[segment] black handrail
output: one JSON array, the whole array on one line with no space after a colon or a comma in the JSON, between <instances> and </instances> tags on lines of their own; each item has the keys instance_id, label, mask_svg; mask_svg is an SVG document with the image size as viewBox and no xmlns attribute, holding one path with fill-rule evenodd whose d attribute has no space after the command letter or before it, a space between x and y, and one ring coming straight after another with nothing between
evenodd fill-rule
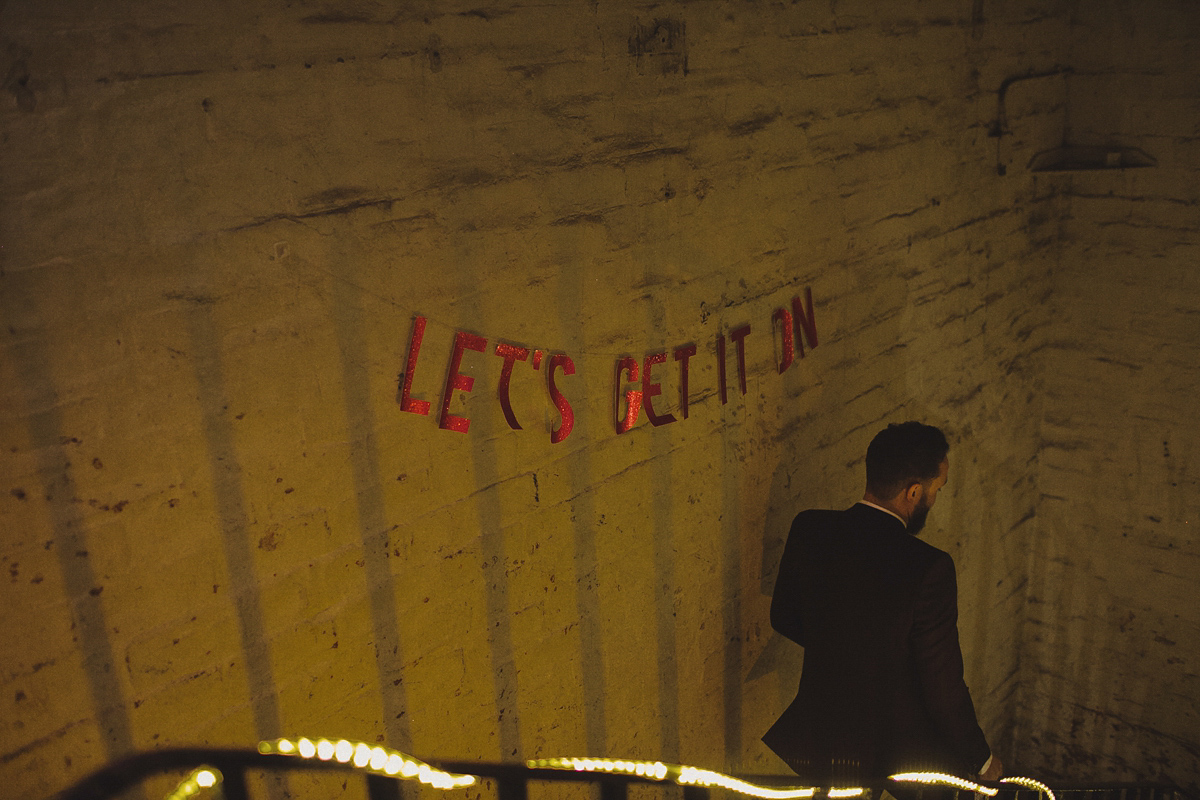
<instances>
[{"instance_id":1,"label":"black handrail","mask_svg":"<svg viewBox=\"0 0 1200 800\"><path fill-rule=\"evenodd\" d=\"M222 778L222 790L225 800L249 800L246 776L248 770L280 771L309 770L357 773L366 778L369 800L394 800L405 778L364 771L351 765L332 760L305 759L241 748L177 747L136 753L118 760L98 770L57 795L56 800L106 800L131 788L148 778L165 773L208 767L220 771ZM663 784L653 778L635 775L572 771L505 763L458 761L429 761L430 765L447 772L467 774L493 781L497 788L498 800L526 800L528 781L561 781L600 783L602 800L625 800L628 785L635 783ZM709 794L704 786L683 786L685 800L705 800Z\"/></svg>"},{"instance_id":2,"label":"black handrail","mask_svg":"<svg viewBox=\"0 0 1200 800\"><path fill-rule=\"evenodd\" d=\"M273 771L309 770L354 773L364 776L370 800L398 800L404 778L361 769L342 761L304 758L243 748L177 747L135 753L105 766L58 794L55 800L107 800L156 775L173 772L185 772L204 767L220 771L222 779L221 790L225 800L250 800L246 774L250 770ZM599 784L601 800L626 800L630 784L676 786L652 776L606 771L578 771L521 764L451 760L429 760L428 765L448 773L459 773L489 780L496 786L497 800L527 800L527 786L530 781L578 782ZM1061 800L1066 796L1073 800L1188 800L1178 787L1163 783L1106 783L1086 784L1075 783L1051 785ZM1037 800L1038 791L1010 784L987 784L1001 790L994 800ZM748 775L740 779L762 786L795 787L800 780L796 776ZM683 800L709 800L709 787L702 785L683 785ZM860 783L865 789L862 800L868 800L891 783L887 778ZM829 788L815 790L812 800L828 800ZM1088 792L1086 799L1077 797L1076 792Z\"/></svg>"}]
</instances>

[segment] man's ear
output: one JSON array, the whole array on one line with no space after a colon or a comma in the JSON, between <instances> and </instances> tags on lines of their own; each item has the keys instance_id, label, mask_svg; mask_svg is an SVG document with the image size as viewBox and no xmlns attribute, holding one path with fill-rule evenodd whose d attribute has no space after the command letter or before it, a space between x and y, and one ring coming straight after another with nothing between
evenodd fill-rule
<instances>
[{"instance_id":1,"label":"man's ear","mask_svg":"<svg viewBox=\"0 0 1200 800\"><path fill-rule=\"evenodd\" d=\"M915 504L919 502L924 493L924 488L923 484L918 482L910 485L905 492L905 497L908 502Z\"/></svg>"}]
</instances>

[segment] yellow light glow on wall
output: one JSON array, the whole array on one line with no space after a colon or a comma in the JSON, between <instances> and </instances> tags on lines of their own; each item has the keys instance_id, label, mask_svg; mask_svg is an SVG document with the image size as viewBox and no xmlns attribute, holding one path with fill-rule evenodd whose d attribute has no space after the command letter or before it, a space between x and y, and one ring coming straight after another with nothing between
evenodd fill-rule
<instances>
[{"instance_id":1,"label":"yellow light glow on wall","mask_svg":"<svg viewBox=\"0 0 1200 800\"><path fill-rule=\"evenodd\" d=\"M933 785L945 785L976 792L990 796L994 796L998 793L997 789L989 787L948 774L932 772L913 772L909 773L899 773L889 776L891 780L899 782L909 782Z\"/></svg>"},{"instance_id":2,"label":"yellow light glow on wall","mask_svg":"<svg viewBox=\"0 0 1200 800\"><path fill-rule=\"evenodd\" d=\"M266 754L275 754L327 761L335 760L369 772L408 779L414 779L431 787L445 790L470 786L476 782L476 776L450 773L435 768L401 752L361 742L321 739L314 741L306 738L296 740L284 739L259 742L259 752Z\"/></svg>"},{"instance_id":3,"label":"yellow light glow on wall","mask_svg":"<svg viewBox=\"0 0 1200 800\"><path fill-rule=\"evenodd\" d=\"M526 761L528 767L634 775L660 781L667 780L682 786L693 785L722 788L748 796L773 800L797 800L814 797L819 789L815 787L787 787L775 788L756 785L724 774L683 765L667 765L661 762L653 762L592 758L551 758ZM859 788L831 789L828 797L839 798L857 797L863 794L863 789Z\"/></svg>"},{"instance_id":4,"label":"yellow light glow on wall","mask_svg":"<svg viewBox=\"0 0 1200 800\"><path fill-rule=\"evenodd\" d=\"M220 784L222 780L221 773L216 769L208 767L199 767L187 776L170 794L166 796L165 800L184 800L195 796L203 790L213 788Z\"/></svg>"},{"instance_id":5,"label":"yellow light glow on wall","mask_svg":"<svg viewBox=\"0 0 1200 800\"><path fill-rule=\"evenodd\" d=\"M1033 779L1024 777L1010 777L1002 778L999 782L1015 784L1042 792L1051 800L1056 800L1056 797L1050 788L1045 784Z\"/></svg>"}]
</instances>

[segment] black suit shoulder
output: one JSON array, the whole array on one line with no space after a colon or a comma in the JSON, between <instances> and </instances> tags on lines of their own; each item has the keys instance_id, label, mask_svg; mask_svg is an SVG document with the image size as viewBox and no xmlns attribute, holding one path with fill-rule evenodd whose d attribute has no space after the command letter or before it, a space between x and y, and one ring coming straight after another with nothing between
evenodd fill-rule
<instances>
[{"instance_id":1,"label":"black suit shoulder","mask_svg":"<svg viewBox=\"0 0 1200 800\"><path fill-rule=\"evenodd\" d=\"M887 591L895 601L913 597L928 574L954 570L949 555L907 533L904 523L890 514L862 503L843 510L814 509L801 511L793 520L780 562L772 597L771 622L774 628L792 641L807 646L809 637L801 626L807 606L819 598L848 598L850 603L846 608L867 607L867 596Z\"/></svg>"},{"instance_id":2,"label":"black suit shoulder","mask_svg":"<svg viewBox=\"0 0 1200 800\"><path fill-rule=\"evenodd\" d=\"M906 554L910 558L929 564L949 556L946 552L908 533L903 522L886 512L860 503L844 510L805 510L796 515L789 530L788 542L819 542L838 537L838 542L847 547L863 546L882 547L886 552Z\"/></svg>"}]
</instances>

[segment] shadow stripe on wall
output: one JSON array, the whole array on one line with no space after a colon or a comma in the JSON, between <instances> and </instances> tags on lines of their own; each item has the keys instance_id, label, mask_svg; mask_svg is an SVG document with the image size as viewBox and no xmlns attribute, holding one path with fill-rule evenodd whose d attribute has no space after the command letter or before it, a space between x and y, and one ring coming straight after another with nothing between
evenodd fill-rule
<instances>
[{"instance_id":1,"label":"shadow stripe on wall","mask_svg":"<svg viewBox=\"0 0 1200 800\"><path fill-rule=\"evenodd\" d=\"M520 702L511 621L503 512L496 487L502 482L495 445L497 431L493 415L480 415L470 422L473 441L470 450L476 490L474 500L477 517L486 597L487 641L491 662L498 742L502 760L519 760L522 756L520 724ZM459 330L474 330L485 314L478 304L479 295L469 290L476 280L473 261L461 250L457 250L455 262L463 289L459 296L470 298L463 304Z\"/></svg>"},{"instance_id":2,"label":"shadow stripe on wall","mask_svg":"<svg viewBox=\"0 0 1200 800\"><path fill-rule=\"evenodd\" d=\"M596 546L596 513L594 499L595 487L590 448L583 447L574 451L566 461L569 499L574 550L575 598L579 627L579 663L581 673L585 743L589 753L608 752L605 665L600 597L598 584L599 562ZM560 272L557 284L557 306L567 348L574 356L577 374L589 374L590 367L581 320L584 307L583 269L567 269ZM556 256L560 263L579 263L580 257L570 237L554 237ZM581 441L592 441L588 415L582 414L576 421L574 434ZM599 797L598 789L592 796Z\"/></svg>"},{"instance_id":3,"label":"shadow stripe on wall","mask_svg":"<svg viewBox=\"0 0 1200 800\"><path fill-rule=\"evenodd\" d=\"M193 303L187 314L199 403L212 480L214 501L241 639L242 652L245 659L250 702L255 722L256 734L260 740L276 738L282 734L278 702L274 684L271 658L266 637L259 589L254 572L254 560L248 537L244 495L241 480L242 472L235 448L232 426L230 422L218 334L211 303Z\"/></svg>"},{"instance_id":4,"label":"shadow stripe on wall","mask_svg":"<svg viewBox=\"0 0 1200 800\"><path fill-rule=\"evenodd\" d=\"M12 349L24 392L27 425L32 446L38 454L38 469L52 522L55 549L74 624L78 631L79 645L96 721L100 729L109 761L132 752L134 747L125 697L118 679L101 593L104 588L98 582L90 561L87 528L78 510L76 485L72 475L70 458L64 447L62 420L58 409L60 397L50 372L50 362L39 331L21 339ZM0 293L10 301L5 304L5 317L10 320L18 318L10 306L18 297L29 298L44 296L38 291L22 292L13 290ZM139 786L130 796L141 800L146 796Z\"/></svg>"},{"instance_id":5,"label":"shadow stripe on wall","mask_svg":"<svg viewBox=\"0 0 1200 800\"><path fill-rule=\"evenodd\" d=\"M332 308L340 354L346 419L352 469L374 639L375 660L380 689L384 732L391 747L408 752L412 751L411 728L403 670L404 649L398 621L395 583L387 561L390 528L388 524L380 475L375 413L371 402L366 343L361 321L363 314L361 290L347 280L335 277ZM336 255L334 269L351 262Z\"/></svg>"}]
</instances>

